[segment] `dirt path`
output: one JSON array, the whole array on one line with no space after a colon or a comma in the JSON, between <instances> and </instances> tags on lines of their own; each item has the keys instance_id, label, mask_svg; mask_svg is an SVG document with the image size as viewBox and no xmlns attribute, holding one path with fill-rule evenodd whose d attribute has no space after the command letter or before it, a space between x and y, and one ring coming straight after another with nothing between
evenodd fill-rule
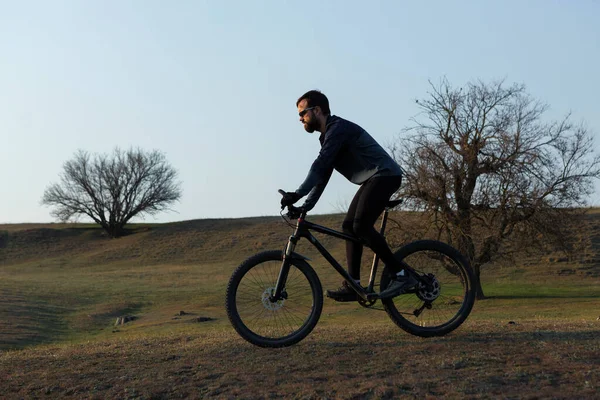
<instances>
[{"instance_id":1,"label":"dirt path","mask_svg":"<svg viewBox=\"0 0 600 400\"><path fill-rule=\"evenodd\" d=\"M378 326L371 332L365 332L365 326L348 327L320 326L303 342L290 348L275 350L262 349L251 346L231 332L208 329L193 335L174 335L169 337L126 339L83 345L56 346L0 353L0 393L9 398L53 397L94 398L130 398L151 399L216 397L221 398L543 398L592 398L599 395L600 386L600 322L555 323L548 321L527 321L512 325L489 323L472 325L443 338L421 339L410 336L391 326Z\"/></svg>"}]
</instances>

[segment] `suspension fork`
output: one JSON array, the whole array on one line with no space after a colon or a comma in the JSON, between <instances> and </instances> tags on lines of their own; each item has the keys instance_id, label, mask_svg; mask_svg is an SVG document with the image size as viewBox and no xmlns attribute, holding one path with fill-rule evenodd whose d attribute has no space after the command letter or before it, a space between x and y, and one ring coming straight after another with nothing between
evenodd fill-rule
<instances>
[{"instance_id":1,"label":"suspension fork","mask_svg":"<svg viewBox=\"0 0 600 400\"><path fill-rule=\"evenodd\" d=\"M290 268L292 256L299 238L298 234L301 222L300 222L293 235L289 239L288 243L286 247L283 255L283 259L279 274L275 288L275 290L269 298L271 302L275 302L281 299L282 293L285 286Z\"/></svg>"}]
</instances>

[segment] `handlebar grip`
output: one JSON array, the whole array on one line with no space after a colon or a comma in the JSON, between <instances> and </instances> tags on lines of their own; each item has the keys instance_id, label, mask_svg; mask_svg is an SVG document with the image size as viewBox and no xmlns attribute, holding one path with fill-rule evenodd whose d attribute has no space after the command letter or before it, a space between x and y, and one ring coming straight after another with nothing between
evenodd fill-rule
<instances>
[{"instance_id":1,"label":"handlebar grip","mask_svg":"<svg viewBox=\"0 0 600 400\"><path fill-rule=\"evenodd\" d=\"M280 189L279 188L278 193L282 195L282 196L286 194L286 192L284 190Z\"/></svg>"}]
</instances>

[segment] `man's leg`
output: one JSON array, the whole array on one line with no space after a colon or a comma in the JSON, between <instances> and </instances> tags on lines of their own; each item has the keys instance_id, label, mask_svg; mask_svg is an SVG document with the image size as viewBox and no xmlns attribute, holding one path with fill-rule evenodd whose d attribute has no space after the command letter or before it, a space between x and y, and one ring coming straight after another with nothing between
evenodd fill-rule
<instances>
[{"instance_id":1,"label":"man's leg","mask_svg":"<svg viewBox=\"0 0 600 400\"><path fill-rule=\"evenodd\" d=\"M360 270L363 247L362 243L358 243L349 241L346 241L346 255L349 274L356 280L360 280ZM358 236L354 231L354 223L357 209L361 196L364 191L364 185L362 185L355 195L350 205L342 225L343 230L347 235Z\"/></svg>"},{"instance_id":2,"label":"man's leg","mask_svg":"<svg viewBox=\"0 0 600 400\"><path fill-rule=\"evenodd\" d=\"M362 243L346 241L346 255L348 266L348 271L351 277L356 281L360 281L360 266L363 249ZM343 231L348 235L357 236L353 230L354 222L356 211L361 195L364 191L364 185L361 186L355 195L350 205L342 226ZM346 281L343 281L341 286L336 290L327 290L327 296L337 301L341 301L345 302L350 301L355 301L359 298L354 290L350 288Z\"/></svg>"},{"instance_id":3,"label":"man's leg","mask_svg":"<svg viewBox=\"0 0 600 400\"><path fill-rule=\"evenodd\" d=\"M389 285L383 290L380 293L381 298L386 298L393 297L406 292L415 288L419 281L408 271L405 271L402 266L391 251L384 237L374 229L373 225L383 210L390 197L399 187L401 183L401 177L379 177L371 179L366 185L364 192L360 198L357 208L354 227L354 231L381 259L391 271L393 275Z\"/></svg>"},{"instance_id":4,"label":"man's leg","mask_svg":"<svg viewBox=\"0 0 600 400\"><path fill-rule=\"evenodd\" d=\"M363 185L364 190L357 202L353 227L354 233L362 239L380 258L392 271L399 272L402 268L394 256L383 236L374 228L374 224L381 214L390 198L400 186L401 182L401 176L392 176L388 177L376 177L371 179Z\"/></svg>"}]
</instances>

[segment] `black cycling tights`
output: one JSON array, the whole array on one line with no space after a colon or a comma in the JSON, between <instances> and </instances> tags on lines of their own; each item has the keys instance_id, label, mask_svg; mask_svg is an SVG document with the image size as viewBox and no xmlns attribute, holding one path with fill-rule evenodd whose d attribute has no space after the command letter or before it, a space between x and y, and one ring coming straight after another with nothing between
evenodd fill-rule
<instances>
[{"instance_id":1,"label":"black cycling tights","mask_svg":"<svg viewBox=\"0 0 600 400\"><path fill-rule=\"evenodd\" d=\"M397 273L400 267L383 236L374 228L374 224L383 211L392 194L396 192L400 186L402 180L402 176L384 176L382 177L374 177L362 184L352 201L350 205L342 226L345 233L359 237L367 246L373 250L386 265ZM363 248L362 244L346 241L346 251L349 274L356 280L360 279L360 267Z\"/></svg>"}]
</instances>

